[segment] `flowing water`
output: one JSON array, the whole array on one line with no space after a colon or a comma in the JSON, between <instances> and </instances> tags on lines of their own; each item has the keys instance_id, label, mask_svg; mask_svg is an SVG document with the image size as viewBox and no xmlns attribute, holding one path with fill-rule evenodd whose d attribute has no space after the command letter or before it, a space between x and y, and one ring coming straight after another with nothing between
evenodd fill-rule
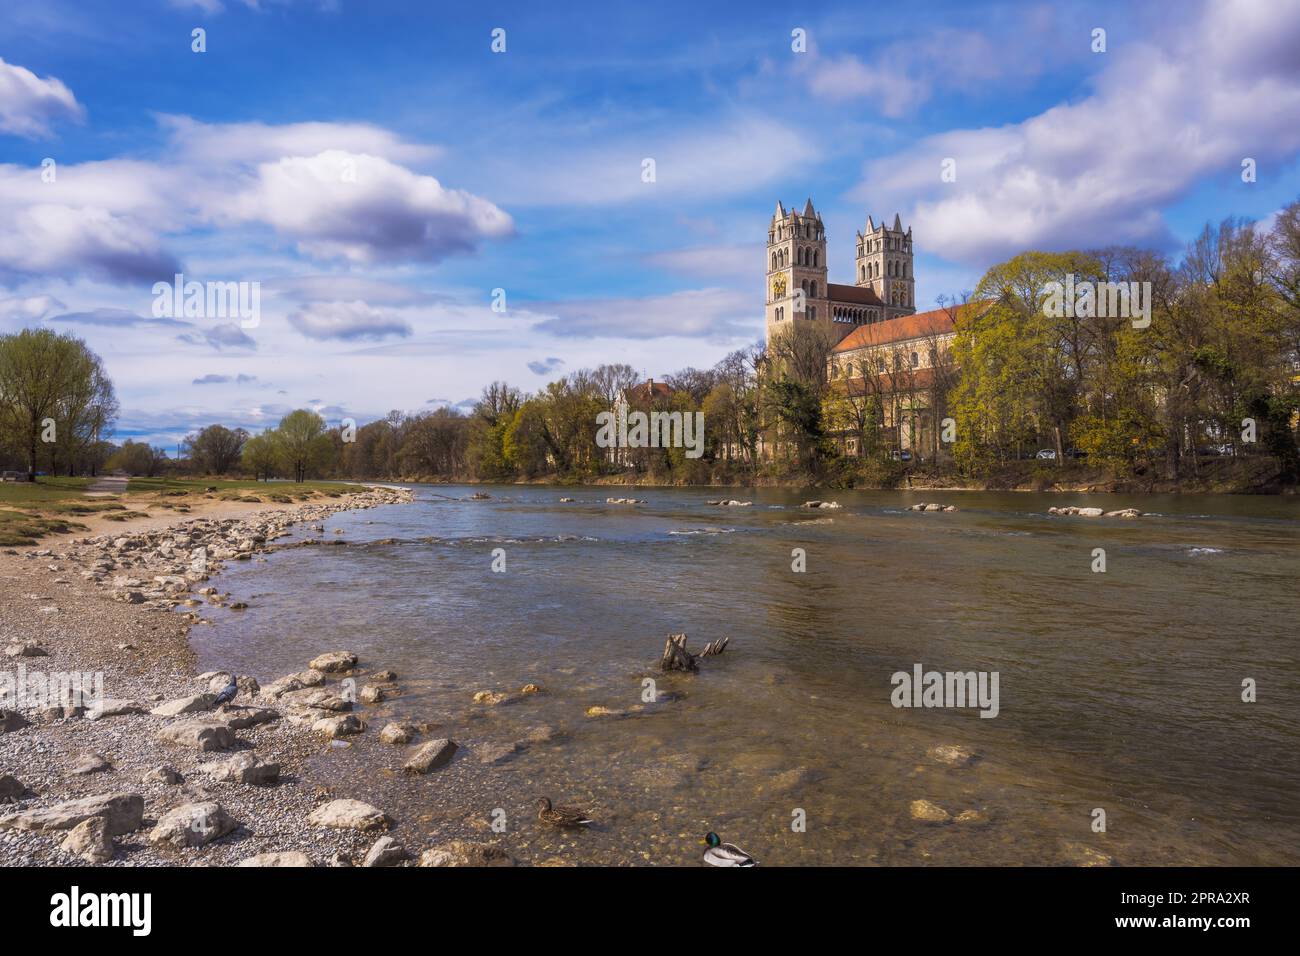
<instances>
[{"instance_id":1,"label":"flowing water","mask_svg":"<svg viewBox=\"0 0 1300 956\"><path fill-rule=\"evenodd\" d=\"M324 748L309 774L339 795L366 799L390 812L419 847L454 837L495 840L529 862L696 863L707 830L739 844L765 864L1059 864L1079 862L1088 847L1125 864L1300 864L1300 596L1300 504L1294 499L1221 496L1106 496L955 492L834 492L840 510L803 510L799 492L769 489L725 493L754 503L745 508L708 506L719 490L416 486L416 503L335 515L321 536L299 527L293 538L342 537L350 546L299 548L233 567L214 582L251 606L243 612L210 612L216 624L191 632L203 665L274 680L327 649L350 648L368 668L397 670L402 696L361 710L372 728L347 747ZM892 674L924 670L998 672L999 713L989 720L973 708L895 708ZM402 749L377 740L386 720L428 721L462 746L454 762L426 777L401 776ZM692 649L725 635L732 645L693 675L660 673L656 667L667 633L685 631ZM579 833L548 832L532 818L538 795L588 809L598 824ZM1047 516L1049 505L1136 507L1155 514L1135 520ZM981 810L985 821L929 825L912 820L909 805L922 798L956 814ZM967 747L979 756L969 767L950 767L927 754L942 743ZM476 690L516 692L529 682L544 691L495 706L471 703ZM935 500L959 506L958 513L913 513L906 505ZM525 742L512 757L484 764L492 745ZM606 504L609 495L646 498L641 505ZM806 572L791 571L795 548L806 551ZM1256 682L1258 701L1242 702L1244 680ZM1106 810L1106 833L1093 832L1095 808ZM654 678L659 699L645 703L644 679ZM594 704L627 716L587 717ZM1097 547L1105 550L1106 573L1093 572ZM526 742L538 727L549 728L550 741ZM497 548L504 550L505 572L491 570Z\"/></svg>"}]
</instances>

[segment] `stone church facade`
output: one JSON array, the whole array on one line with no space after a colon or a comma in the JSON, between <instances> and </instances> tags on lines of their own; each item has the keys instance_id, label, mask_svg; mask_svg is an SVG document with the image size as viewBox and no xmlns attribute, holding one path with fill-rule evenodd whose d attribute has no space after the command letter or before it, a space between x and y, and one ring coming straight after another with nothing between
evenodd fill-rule
<instances>
[{"instance_id":1,"label":"stone church facade","mask_svg":"<svg viewBox=\"0 0 1300 956\"><path fill-rule=\"evenodd\" d=\"M915 313L915 290L911 228L904 231L897 213L892 227L874 223L869 215L865 229L856 234L855 284L849 286L828 281L826 233L822 221L809 198L802 213L785 209L778 200L769 228L767 247L766 302L766 333L768 344L781 330L806 324L827 327L840 340L862 325L890 320Z\"/></svg>"}]
</instances>

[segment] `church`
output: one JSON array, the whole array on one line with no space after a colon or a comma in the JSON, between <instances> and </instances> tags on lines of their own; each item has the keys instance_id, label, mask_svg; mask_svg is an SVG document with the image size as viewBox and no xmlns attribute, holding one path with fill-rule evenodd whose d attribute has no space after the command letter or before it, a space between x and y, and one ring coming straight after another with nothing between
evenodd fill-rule
<instances>
[{"instance_id":1,"label":"church","mask_svg":"<svg viewBox=\"0 0 1300 956\"><path fill-rule=\"evenodd\" d=\"M912 230L905 230L897 213L891 227L867 217L865 229L856 233L855 284L836 284L828 280L827 241L822 221L810 198L801 213L778 202L769 227L767 248L766 339L770 354L775 336L798 333L801 328L819 328L828 332L833 346L825 369L832 386L850 400L870 396L878 410L878 426L886 445L896 453L928 458L940 454L936 421L944 412L944 398L956 374L949 357L955 321L969 306L953 306L920 313L916 312ZM848 429L832 429L845 454L859 454L859 436Z\"/></svg>"}]
</instances>

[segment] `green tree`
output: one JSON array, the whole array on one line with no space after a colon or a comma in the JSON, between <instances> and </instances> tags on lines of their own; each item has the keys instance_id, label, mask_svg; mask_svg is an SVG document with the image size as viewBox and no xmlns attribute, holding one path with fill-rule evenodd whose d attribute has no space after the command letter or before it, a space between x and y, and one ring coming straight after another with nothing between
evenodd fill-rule
<instances>
[{"instance_id":1,"label":"green tree","mask_svg":"<svg viewBox=\"0 0 1300 956\"><path fill-rule=\"evenodd\" d=\"M280 461L280 455L274 430L270 429L248 439L243 445L241 459L243 468L252 473L255 480L268 480L275 475Z\"/></svg>"},{"instance_id":2,"label":"green tree","mask_svg":"<svg viewBox=\"0 0 1300 956\"><path fill-rule=\"evenodd\" d=\"M304 481L307 475L328 466L334 448L326 432L326 422L316 413L306 409L292 411L282 419L274 431L274 440L282 462L297 483Z\"/></svg>"}]
</instances>

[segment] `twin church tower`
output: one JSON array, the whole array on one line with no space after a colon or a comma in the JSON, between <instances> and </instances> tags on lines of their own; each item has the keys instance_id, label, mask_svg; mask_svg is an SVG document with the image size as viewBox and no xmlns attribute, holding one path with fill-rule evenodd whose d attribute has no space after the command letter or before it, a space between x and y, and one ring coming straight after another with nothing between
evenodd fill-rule
<instances>
[{"instance_id":1,"label":"twin church tower","mask_svg":"<svg viewBox=\"0 0 1300 956\"><path fill-rule=\"evenodd\" d=\"M827 281L826 238L822 221L809 198L801 214L792 208L787 212L778 200L768 233L767 256L766 331L769 346L776 332L812 322L833 330L836 339L842 339L857 327L915 313L912 236L910 227L905 233L897 213L892 228L882 223L877 227L868 215L865 231L857 233L855 285L834 284Z\"/></svg>"}]
</instances>

